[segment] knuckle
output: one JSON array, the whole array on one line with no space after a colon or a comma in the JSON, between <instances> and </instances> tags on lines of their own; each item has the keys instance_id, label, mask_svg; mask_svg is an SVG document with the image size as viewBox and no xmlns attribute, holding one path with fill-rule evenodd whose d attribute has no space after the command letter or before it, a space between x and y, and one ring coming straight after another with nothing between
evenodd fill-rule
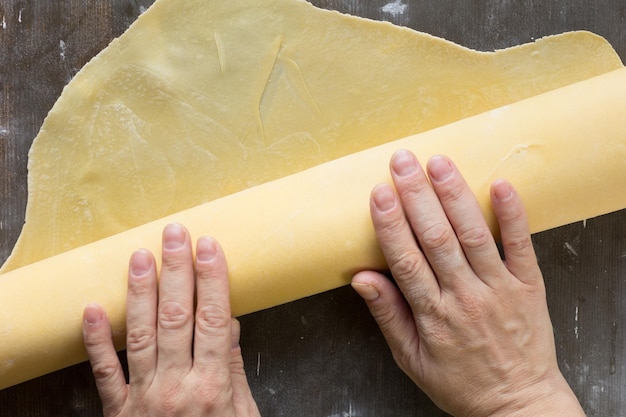
<instances>
[{"instance_id":1,"label":"knuckle","mask_svg":"<svg viewBox=\"0 0 626 417\"><path fill-rule=\"evenodd\" d=\"M466 190L462 183L457 182L453 182L448 186L444 186L444 188L438 189L438 195L441 200L448 202L453 202L462 201L466 195Z\"/></svg>"},{"instance_id":2,"label":"knuckle","mask_svg":"<svg viewBox=\"0 0 626 417\"><path fill-rule=\"evenodd\" d=\"M415 278L419 274L423 267L421 259L416 253L410 252L403 252L392 258L389 266L395 279L401 282L408 282Z\"/></svg>"},{"instance_id":3,"label":"knuckle","mask_svg":"<svg viewBox=\"0 0 626 417\"><path fill-rule=\"evenodd\" d=\"M527 235L523 235L525 236L513 237L513 238L509 236L506 240L506 251L511 251L515 253L524 253L529 252L534 250L531 238Z\"/></svg>"},{"instance_id":4,"label":"knuckle","mask_svg":"<svg viewBox=\"0 0 626 417\"><path fill-rule=\"evenodd\" d=\"M110 360L104 360L98 361L92 364L92 371L94 378L102 384L106 384L107 382L112 380L115 376L117 372L119 364L117 362Z\"/></svg>"},{"instance_id":5,"label":"knuckle","mask_svg":"<svg viewBox=\"0 0 626 417\"><path fill-rule=\"evenodd\" d=\"M88 351L91 351L101 347L103 343L110 342L110 339L104 338L99 333L94 333L91 329L87 329L83 334L83 339L85 347Z\"/></svg>"},{"instance_id":6,"label":"knuckle","mask_svg":"<svg viewBox=\"0 0 626 417\"><path fill-rule=\"evenodd\" d=\"M473 227L460 231L458 235L458 238L462 246L469 249L475 249L487 246L490 242L492 238L489 230L483 227Z\"/></svg>"},{"instance_id":7,"label":"knuckle","mask_svg":"<svg viewBox=\"0 0 626 417\"><path fill-rule=\"evenodd\" d=\"M180 389L178 385L173 386L168 388L163 388L160 392L158 399L159 408L163 411L163 415L168 416L176 416L181 414L182 408L180 401Z\"/></svg>"},{"instance_id":8,"label":"knuckle","mask_svg":"<svg viewBox=\"0 0 626 417\"><path fill-rule=\"evenodd\" d=\"M213 279L215 275L213 269L206 265L200 265L202 266L196 268L196 279L199 281L209 281Z\"/></svg>"},{"instance_id":9,"label":"knuckle","mask_svg":"<svg viewBox=\"0 0 626 417\"><path fill-rule=\"evenodd\" d=\"M397 316L396 312L392 309L386 308L382 308L372 312L372 316L382 331L385 332L392 330L394 326L397 321Z\"/></svg>"},{"instance_id":10,"label":"knuckle","mask_svg":"<svg viewBox=\"0 0 626 417\"><path fill-rule=\"evenodd\" d=\"M223 331L222 330L227 329L230 333L231 319L229 311L224 306L216 304L199 307L196 313L196 324L198 331L205 333L213 333L217 330Z\"/></svg>"},{"instance_id":11,"label":"knuckle","mask_svg":"<svg viewBox=\"0 0 626 417\"><path fill-rule=\"evenodd\" d=\"M485 319L488 314L488 312L483 302L472 294L468 293L462 293L457 296L457 301L461 312L467 321L474 323L477 322L481 322Z\"/></svg>"},{"instance_id":12,"label":"knuckle","mask_svg":"<svg viewBox=\"0 0 626 417\"><path fill-rule=\"evenodd\" d=\"M160 327L166 329L179 329L188 324L191 318L191 313L179 302L170 300L159 303L159 310L158 319Z\"/></svg>"},{"instance_id":13,"label":"knuckle","mask_svg":"<svg viewBox=\"0 0 626 417\"><path fill-rule=\"evenodd\" d=\"M391 213L385 215L375 223L377 227L377 231L379 235L385 239L385 241L391 241L400 234L405 226L406 222L403 216L399 213Z\"/></svg>"},{"instance_id":14,"label":"knuckle","mask_svg":"<svg viewBox=\"0 0 626 417\"><path fill-rule=\"evenodd\" d=\"M127 334L126 347L128 351L135 352L141 351L155 344L156 340L156 333L154 329L145 327L129 328Z\"/></svg>"},{"instance_id":15,"label":"knuckle","mask_svg":"<svg viewBox=\"0 0 626 417\"><path fill-rule=\"evenodd\" d=\"M415 294L410 298L407 297L410 306L419 306L420 311L423 316L427 316L433 318L439 318L443 313L441 298L436 296L427 296L419 294Z\"/></svg>"},{"instance_id":16,"label":"knuckle","mask_svg":"<svg viewBox=\"0 0 626 417\"><path fill-rule=\"evenodd\" d=\"M423 194L430 191L432 187L428 181L424 179L415 180L415 178L408 178L401 181L398 185L398 192L403 202L408 203L414 202L420 199Z\"/></svg>"},{"instance_id":17,"label":"knuckle","mask_svg":"<svg viewBox=\"0 0 626 417\"><path fill-rule=\"evenodd\" d=\"M212 376L211 383L202 385L198 392L198 397L208 415L213 415L213 413L224 412L224 410L228 409L233 397L232 383L230 383L230 379L225 376L224 373L218 373Z\"/></svg>"},{"instance_id":18,"label":"knuckle","mask_svg":"<svg viewBox=\"0 0 626 417\"><path fill-rule=\"evenodd\" d=\"M498 215L501 221L505 221L511 223L526 221L526 215L524 209L514 206L507 205L503 210L499 210Z\"/></svg>"},{"instance_id":19,"label":"knuckle","mask_svg":"<svg viewBox=\"0 0 626 417\"><path fill-rule=\"evenodd\" d=\"M184 271L189 268L191 260L186 257L183 253L176 252L176 253L164 254L162 261L162 269L175 273Z\"/></svg>"},{"instance_id":20,"label":"knuckle","mask_svg":"<svg viewBox=\"0 0 626 417\"><path fill-rule=\"evenodd\" d=\"M211 403L216 404L220 404L229 399L230 398L228 388L232 388L231 375L228 368L222 368L221 372L213 372L212 379L214 383L214 387L217 387L213 396L209 396Z\"/></svg>"},{"instance_id":21,"label":"knuckle","mask_svg":"<svg viewBox=\"0 0 626 417\"><path fill-rule=\"evenodd\" d=\"M420 239L423 245L431 250L436 251L445 248L454 238L452 230L450 227L440 222L436 222L424 229Z\"/></svg>"},{"instance_id":22,"label":"knuckle","mask_svg":"<svg viewBox=\"0 0 626 417\"><path fill-rule=\"evenodd\" d=\"M128 289L129 295L138 298L144 298L151 295L155 290L152 286L147 280L143 279L141 280L129 279L128 284Z\"/></svg>"}]
</instances>

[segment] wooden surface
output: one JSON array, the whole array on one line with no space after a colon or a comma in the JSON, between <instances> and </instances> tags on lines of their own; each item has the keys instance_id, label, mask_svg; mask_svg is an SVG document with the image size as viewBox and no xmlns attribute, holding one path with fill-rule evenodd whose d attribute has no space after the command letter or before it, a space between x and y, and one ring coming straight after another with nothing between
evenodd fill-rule
<instances>
[{"instance_id":1,"label":"wooden surface","mask_svg":"<svg viewBox=\"0 0 626 417\"><path fill-rule=\"evenodd\" d=\"M366 417L371 416L444 416L396 367L377 328L361 300L347 287L242 318L242 345L252 391L264 416ZM151 0L0 0L0 263L7 257L21 229L26 201L26 166L28 149L43 120L67 82L92 57L126 29ZM554 324L560 366L590 416L626 416L626 210L622 211L535 235L536 247L547 285L550 310ZM375 19L383 19L430 33L478 50L499 49L568 30L587 29L604 36L626 61L626 0L467 1L437 0L402 0L403 13L384 13L384 4L398 0L317 0L315 5ZM100 416L100 406L88 365L81 364L0 392L0 416Z\"/></svg>"}]
</instances>

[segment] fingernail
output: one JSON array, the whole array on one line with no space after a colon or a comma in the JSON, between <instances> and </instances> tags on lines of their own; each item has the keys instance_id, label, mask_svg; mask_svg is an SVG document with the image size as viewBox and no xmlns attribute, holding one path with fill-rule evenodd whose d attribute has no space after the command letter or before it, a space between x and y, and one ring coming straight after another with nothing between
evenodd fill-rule
<instances>
[{"instance_id":1,"label":"fingernail","mask_svg":"<svg viewBox=\"0 0 626 417\"><path fill-rule=\"evenodd\" d=\"M103 318L102 308L101 310L98 305L94 304L90 304L85 307L84 314L84 321L87 325L92 326L97 325Z\"/></svg>"},{"instance_id":2,"label":"fingernail","mask_svg":"<svg viewBox=\"0 0 626 417\"><path fill-rule=\"evenodd\" d=\"M146 250L138 250L132 254L130 262L130 271L133 276L137 277L141 277L147 274L151 268L152 262L152 257L150 253Z\"/></svg>"},{"instance_id":3,"label":"fingernail","mask_svg":"<svg viewBox=\"0 0 626 417\"><path fill-rule=\"evenodd\" d=\"M417 160L413 154L406 150L400 150L395 153L392 158L392 168L396 175L401 176L405 176L409 175L413 173L417 170L418 166Z\"/></svg>"},{"instance_id":4,"label":"fingernail","mask_svg":"<svg viewBox=\"0 0 626 417\"><path fill-rule=\"evenodd\" d=\"M351 284L353 288L364 300L368 301L372 301L378 298L380 295L376 288L369 284L359 283L354 282Z\"/></svg>"},{"instance_id":5,"label":"fingernail","mask_svg":"<svg viewBox=\"0 0 626 417\"><path fill-rule=\"evenodd\" d=\"M372 194L372 198L374 203L376 207L379 211L384 212L388 211L394 208L396 204L396 198L394 193L390 186L386 184L381 184L374 189Z\"/></svg>"},{"instance_id":6,"label":"fingernail","mask_svg":"<svg viewBox=\"0 0 626 417\"><path fill-rule=\"evenodd\" d=\"M166 249L177 249L183 246L185 242L186 237L185 232L183 228L180 224L174 223L166 226L163 233L163 247Z\"/></svg>"},{"instance_id":7,"label":"fingernail","mask_svg":"<svg viewBox=\"0 0 626 417\"><path fill-rule=\"evenodd\" d=\"M507 181L502 180L498 180L493 183L493 193L496 199L500 201L505 201L511 198L513 194L513 190L511 186Z\"/></svg>"},{"instance_id":8,"label":"fingernail","mask_svg":"<svg viewBox=\"0 0 626 417\"><path fill-rule=\"evenodd\" d=\"M201 237L198 241L196 249L196 257L197 261L202 262L208 262L212 261L215 257L217 252L217 246L215 240L209 237Z\"/></svg>"},{"instance_id":9,"label":"fingernail","mask_svg":"<svg viewBox=\"0 0 626 417\"><path fill-rule=\"evenodd\" d=\"M439 182L443 181L450 177L453 171L453 167L450 161L446 158L442 156L437 155L432 157L429 162L428 167L428 171L432 181L433 180Z\"/></svg>"}]
</instances>

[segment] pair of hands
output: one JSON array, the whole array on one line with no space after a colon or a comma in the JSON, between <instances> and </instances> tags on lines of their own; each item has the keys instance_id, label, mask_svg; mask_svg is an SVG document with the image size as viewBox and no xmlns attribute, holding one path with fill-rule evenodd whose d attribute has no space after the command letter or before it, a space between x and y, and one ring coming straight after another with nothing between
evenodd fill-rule
<instances>
[{"instance_id":1,"label":"pair of hands","mask_svg":"<svg viewBox=\"0 0 626 417\"><path fill-rule=\"evenodd\" d=\"M474 197L452 162L444 157L432 157L425 173L412 153L400 150L392 157L391 172L395 187L380 185L371 192L371 214L378 239L399 289L383 275L368 270L354 276L352 286L364 299L382 331L400 368L441 408L454 415L585 415L557 366L552 327L547 309L543 279L535 258L523 206L514 189L505 181L496 181L491 189L492 205L500 226L505 262L501 257ZM89 305L84 312L84 339L106 416L259 416L246 379L239 344L239 326L230 314L226 261L218 244L210 238L199 238L194 266L189 235L181 225L169 225L163 234L163 265L159 285L153 256L145 251L135 252L130 261L127 312L127 350L130 378L127 385L112 343L109 324L101 307ZM198 303L194 310L194 287Z\"/></svg>"}]
</instances>

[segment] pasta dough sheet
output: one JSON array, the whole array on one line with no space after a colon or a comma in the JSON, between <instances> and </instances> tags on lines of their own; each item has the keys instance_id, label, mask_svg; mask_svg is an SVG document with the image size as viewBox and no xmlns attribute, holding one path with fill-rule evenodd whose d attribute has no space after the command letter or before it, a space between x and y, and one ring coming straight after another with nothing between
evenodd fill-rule
<instances>
[{"instance_id":1,"label":"pasta dough sheet","mask_svg":"<svg viewBox=\"0 0 626 417\"><path fill-rule=\"evenodd\" d=\"M416 153L422 161L437 153L447 154L455 160L477 197L493 231L498 232L488 203L489 185L495 178L504 177L512 181L526 203L532 231L539 231L626 207L626 69L621 69L410 137L353 154L318 166L193 208L4 274L0 281L0 389L86 359L81 337L81 311L88 302L100 302L108 311L119 348L123 348L127 259L133 250L143 246L159 254L161 231L165 224L175 221L187 225L194 237L210 233L222 243L229 261L234 315L241 315L347 284L356 270L385 268L369 217L369 192L377 183L389 181L388 160L395 149L406 148Z\"/></svg>"},{"instance_id":2,"label":"pasta dough sheet","mask_svg":"<svg viewBox=\"0 0 626 417\"><path fill-rule=\"evenodd\" d=\"M622 67L620 60L606 40L587 32L568 33L492 53L476 52L433 36L388 24L318 9L301 0L252 1L248 0L159 0L124 33L75 76L51 111L29 153L28 201L25 225L16 246L1 272L11 270L176 212L377 145L417 133Z\"/></svg>"}]
</instances>

